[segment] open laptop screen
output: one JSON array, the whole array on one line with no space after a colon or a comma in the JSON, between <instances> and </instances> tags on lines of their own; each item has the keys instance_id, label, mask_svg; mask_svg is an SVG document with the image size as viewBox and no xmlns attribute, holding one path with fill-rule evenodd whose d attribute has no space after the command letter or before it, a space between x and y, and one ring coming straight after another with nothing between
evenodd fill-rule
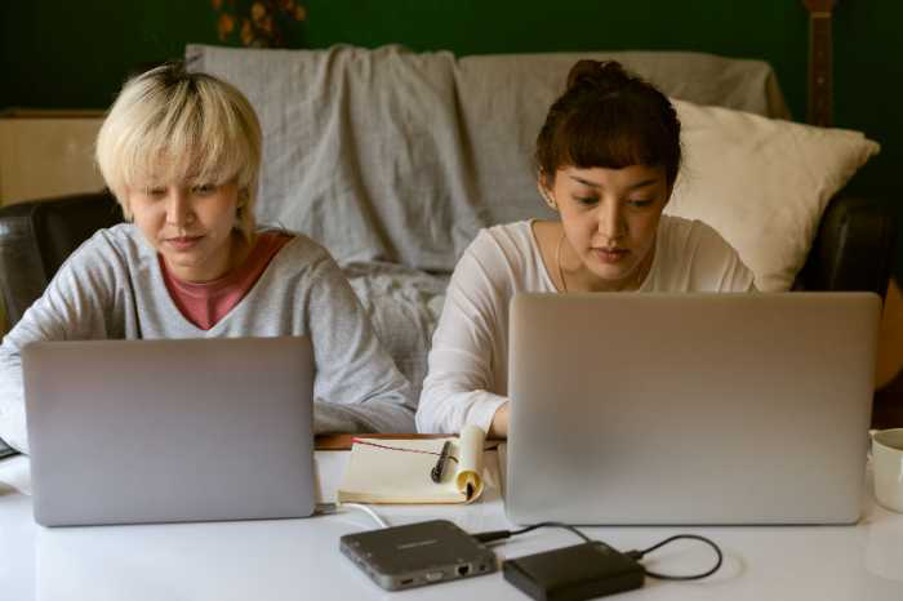
<instances>
[{"instance_id":1,"label":"open laptop screen","mask_svg":"<svg viewBox=\"0 0 904 602\"><path fill-rule=\"evenodd\" d=\"M305 516L313 513L315 498L313 463L312 398L314 370L310 340L305 337L55 342L30 344L22 354L36 521L46 525L59 525L216 520Z\"/></svg>"},{"instance_id":2,"label":"open laptop screen","mask_svg":"<svg viewBox=\"0 0 904 602\"><path fill-rule=\"evenodd\" d=\"M519 524L550 520L581 524L846 523L858 520L867 449L880 303L878 296L868 293L702 294L527 294L514 297L510 316L509 395L512 400L506 494L507 514Z\"/></svg>"}]
</instances>

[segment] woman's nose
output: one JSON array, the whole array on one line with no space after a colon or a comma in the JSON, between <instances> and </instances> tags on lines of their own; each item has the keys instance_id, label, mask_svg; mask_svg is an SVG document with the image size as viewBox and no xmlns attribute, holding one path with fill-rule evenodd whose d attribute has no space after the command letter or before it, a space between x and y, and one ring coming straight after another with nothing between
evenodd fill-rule
<instances>
[{"instance_id":1,"label":"woman's nose","mask_svg":"<svg viewBox=\"0 0 904 602\"><path fill-rule=\"evenodd\" d=\"M192 213L189 195L187 191L173 188L168 196L167 203L166 219L169 224L177 226L182 226L191 222L192 217Z\"/></svg>"},{"instance_id":2,"label":"woman's nose","mask_svg":"<svg viewBox=\"0 0 904 602\"><path fill-rule=\"evenodd\" d=\"M608 241L614 241L624 236L627 229L624 214L617 203L601 203L597 217L597 229L604 239Z\"/></svg>"}]
</instances>

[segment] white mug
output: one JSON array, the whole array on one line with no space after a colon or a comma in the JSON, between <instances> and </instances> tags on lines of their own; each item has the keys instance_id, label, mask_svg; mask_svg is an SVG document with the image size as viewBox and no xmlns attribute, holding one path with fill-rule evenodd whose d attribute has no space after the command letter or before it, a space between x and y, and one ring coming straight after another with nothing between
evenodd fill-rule
<instances>
[{"instance_id":1,"label":"white mug","mask_svg":"<svg viewBox=\"0 0 904 602\"><path fill-rule=\"evenodd\" d=\"M874 432L872 439L872 460L875 496L879 504L898 513L902 513L902 428L896 428Z\"/></svg>"}]
</instances>

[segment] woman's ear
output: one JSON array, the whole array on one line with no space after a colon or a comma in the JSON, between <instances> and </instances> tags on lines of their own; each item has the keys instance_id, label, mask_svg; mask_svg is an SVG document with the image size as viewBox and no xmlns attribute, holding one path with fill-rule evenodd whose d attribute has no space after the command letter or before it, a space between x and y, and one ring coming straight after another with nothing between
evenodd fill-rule
<instances>
[{"instance_id":1,"label":"woman's ear","mask_svg":"<svg viewBox=\"0 0 904 602\"><path fill-rule=\"evenodd\" d=\"M554 211L558 211L558 206L551 188L548 181L549 179L543 172L539 172L537 179L537 189L541 196L550 208Z\"/></svg>"}]
</instances>

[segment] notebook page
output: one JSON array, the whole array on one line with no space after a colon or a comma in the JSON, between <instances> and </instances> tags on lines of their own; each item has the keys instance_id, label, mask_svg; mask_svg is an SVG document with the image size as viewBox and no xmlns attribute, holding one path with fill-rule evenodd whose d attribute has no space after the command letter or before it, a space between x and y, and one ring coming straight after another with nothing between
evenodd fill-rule
<instances>
[{"instance_id":1,"label":"notebook page","mask_svg":"<svg viewBox=\"0 0 904 602\"><path fill-rule=\"evenodd\" d=\"M340 502L391 503L461 503L477 499L483 491L483 431L476 427L466 428L461 439L453 437L434 439L396 439L356 438L337 497ZM446 441L452 442L451 458L447 464L441 482L435 483L430 476Z\"/></svg>"}]
</instances>

